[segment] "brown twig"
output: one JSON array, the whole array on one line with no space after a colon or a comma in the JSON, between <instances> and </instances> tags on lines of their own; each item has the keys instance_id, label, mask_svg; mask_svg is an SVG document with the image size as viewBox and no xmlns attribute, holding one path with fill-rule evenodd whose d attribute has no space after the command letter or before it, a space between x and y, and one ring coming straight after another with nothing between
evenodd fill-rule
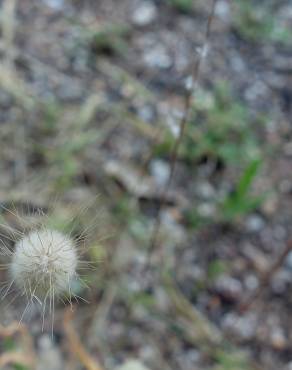
<instances>
[{"instance_id":1,"label":"brown twig","mask_svg":"<svg viewBox=\"0 0 292 370\"><path fill-rule=\"evenodd\" d=\"M10 326L4 327L0 324L0 336L5 338L10 337L18 333L20 333L22 337L25 349L25 352L9 352L5 353L0 356L0 368L1 368L9 364L21 364L29 366L31 368L35 368L35 354L33 345L33 341L28 331L26 326L17 322L14 322L9 325Z\"/></svg>"},{"instance_id":2,"label":"brown twig","mask_svg":"<svg viewBox=\"0 0 292 370\"><path fill-rule=\"evenodd\" d=\"M275 262L267 271L268 272L264 273L260 280L260 283L258 287L247 299L243 300L243 302L240 302L238 309L240 313L243 313L247 311L252 305L260 296L266 287L270 285L271 280L277 271L280 269L288 255L292 249L292 240L289 240L286 245L283 251Z\"/></svg>"},{"instance_id":3,"label":"brown twig","mask_svg":"<svg viewBox=\"0 0 292 370\"><path fill-rule=\"evenodd\" d=\"M206 28L205 39L204 43L202 47L202 51L193 66L191 76L191 86L187 86L185 91L183 115L179 125L179 134L175 142L172 150L170 156L170 172L168 180L162 192L158 206L157 214L153 230L150 241L149 260L151 260L152 253L156 249L157 241L161 225L161 214L163 209L165 205L165 200L170 188L175 172L178 155L179 148L182 142L187 124L189 120L190 116L192 101L192 96L199 78L200 69L210 36L212 21L214 17L216 2L217 4L217 0L213 0L212 7L208 19ZM162 254L162 250L160 250L160 259Z\"/></svg>"},{"instance_id":4,"label":"brown twig","mask_svg":"<svg viewBox=\"0 0 292 370\"><path fill-rule=\"evenodd\" d=\"M86 350L82 344L72 324L72 322L74 315L74 311L69 307L65 310L64 319L64 329L68 343L70 351L79 358L80 361L84 366L87 370L104 370L104 368L98 363L96 359L93 359L89 353Z\"/></svg>"},{"instance_id":5,"label":"brown twig","mask_svg":"<svg viewBox=\"0 0 292 370\"><path fill-rule=\"evenodd\" d=\"M31 367L32 366L32 362L30 358L26 355L20 352L7 352L1 355L0 356L0 366L1 370L4 366L6 366L10 364L14 364L23 365Z\"/></svg>"},{"instance_id":6,"label":"brown twig","mask_svg":"<svg viewBox=\"0 0 292 370\"><path fill-rule=\"evenodd\" d=\"M205 317L203 313L199 312L194 305L191 304L176 285L174 281L168 276L164 276L164 282L168 295L177 314L182 317L185 318L187 323L186 329L192 336L196 342L203 346L206 344L213 346L223 342L223 337L218 328L214 325Z\"/></svg>"}]
</instances>

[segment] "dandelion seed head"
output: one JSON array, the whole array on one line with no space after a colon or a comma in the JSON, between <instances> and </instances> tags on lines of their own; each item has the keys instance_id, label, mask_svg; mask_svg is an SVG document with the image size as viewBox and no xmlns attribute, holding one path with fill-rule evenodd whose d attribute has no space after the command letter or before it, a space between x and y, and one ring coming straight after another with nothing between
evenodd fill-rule
<instances>
[{"instance_id":1,"label":"dandelion seed head","mask_svg":"<svg viewBox=\"0 0 292 370\"><path fill-rule=\"evenodd\" d=\"M49 295L56 295L65 294L69 292L72 281L76 275L76 271L78 259L74 242L66 235L54 230L46 229L33 231L26 235L16 243L10 267L11 276L17 287L30 297L34 296L41 299Z\"/></svg>"}]
</instances>

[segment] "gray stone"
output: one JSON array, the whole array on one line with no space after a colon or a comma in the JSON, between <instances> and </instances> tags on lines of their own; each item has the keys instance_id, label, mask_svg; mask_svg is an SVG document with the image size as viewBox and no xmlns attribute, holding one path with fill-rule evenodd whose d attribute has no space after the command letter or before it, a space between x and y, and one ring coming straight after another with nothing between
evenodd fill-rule
<instances>
[{"instance_id":1,"label":"gray stone","mask_svg":"<svg viewBox=\"0 0 292 370\"><path fill-rule=\"evenodd\" d=\"M152 160L150 164L150 170L151 174L154 178L155 181L157 185L162 186L164 186L167 182L169 178L170 170L169 164L166 162L162 160L156 159L157 160Z\"/></svg>"},{"instance_id":2,"label":"gray stone","mask_svg":"<svg viewBox=\"0 0 292 370\"><path fill-rule=\"evenodd\" d=\"M223 319L223 328L228 331L236 335L240 336L243 340L248 340L253 338L256 332L257 324L257 318L255 314L253 313L248 313L245 315L239 315L232 313L228 313Z\"/></svg>"},{"instance_id":3,"label":"gray stone","mask_svg":"<svg viewBox=\"0 0 292 370\"><path fill-rule=\"evenodd\" d=\"M153 46L151 49L145 51L144 58L145 63L150 67L157 68L166 69L171 67L172 65L172 60L163 44L158 44Z\"/></svg>"},{"instance_id":4,"label":"gray stone","mask_svg":"<svg viewBox=\"0 0 292 370\"><path fill-rule=\"evenodd\" d=\"M241 297L242 293L242 285L240 281L234 278L227 275L221 275L216 282L215 285L217 292L223 296L228 299L237 300Z\"/></svg>"},{"instance_id":5,"label":"gray stone","mask_svg":"<svg viewBox=\"0 0 292 370\"><path fill-rule=\"evenodd\" d=\"M289 253L286 258L285 262L285 266L289 269L292 270L292 252L289 252Z\"/></svg>"},{"instance_id":6,"label":"gray stone","mask_svg":"<svg viewBox=\"0 0 292 370\"><path fill-rule=\"evenodd\" d=\"M200 216L208 218L208 217L212 217L215 213L216 212L216 208L214 204L206 202L199 204L197 208L197 211Z\"/></svg>"},{"instance_id":7,"label":"gray stone","mask_svg":"<svg viewBox=\"0 0 292 370\"><path fill-rule=\"evenodd\" d=\"M133 359L129 359L131 360L128 360L122 365L116 367L115 370L150 370L145 365L138 360Z\"/></svg>"},{"instance_id":8,"label":"gray stone","mask_svg":"<svg viewBox=\"0 0 292 370\"><path fill-rule=\"evenodd\" d=\"M247 218L246 223L247 230L251 232L257 232L261 230L265 226L265 222L263 218L257 215L252 215Z\"/></svg>"},{"instance_id":9,"label":"gray stone","mask_svg":"<svg viewBox=\"0 0 292 370\"><path fill-rule=\"evenodd\" d=\"M210 199L214 197L215 193L214 187L208 182L202 182L198 184L196 188L196 192L199 197L206 200Z\"/></svg>"},{"instance_id":10,"label":"gray stone","mask_svg":"<svg viewBox=\"0 0 292 370\"><path fill-rule=\"evenodd\" d=\"M64 5L64 0L43 0L44 3L51 8L55 10L59 10L63 9Z\"/></svg>"},{"instance_id":11,"label":"gray stone","mask_svg":"<svg viewBox=\"0 0 292 370\"><path fill-rule=\"evenodd\" d=\"M39 349L38 353L37 370L62 370L64 367L60 351L59 350L54 344L52 341L52 339L49 335L45 334L40 337L38 341Z\"/></svg>"},{"instance_id":12,"label":"gray stone","mask_svg":"<svg viewBox=\"0 0 292 370\"><path fill-rule=\"evenodd\" d=\"M132 14L132 21L134 25L141 26L141 27L146 26L153 22L157 17L157 10L156 5L149 1L143 1L134 11Z\"/></svg>"},{"instance_id":13,"label":"gray stone","mask_svg":"<svg viewBox=\"0 0 292 370\"><path fill-rule=\"evenodd\" d=\"M287 288L291 281L291 272L287 270L281 269L272 277L271 287L272 291L277 294L282 294L286 292Z\"/></svg>"}]
</instances>

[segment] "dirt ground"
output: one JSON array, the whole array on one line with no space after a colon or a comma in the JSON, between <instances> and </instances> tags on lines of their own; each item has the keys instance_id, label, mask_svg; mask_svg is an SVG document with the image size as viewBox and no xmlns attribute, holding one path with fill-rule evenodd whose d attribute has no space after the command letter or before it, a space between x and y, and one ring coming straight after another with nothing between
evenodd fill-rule
<instances>
[{"instance_id":1,"label":"dirt ground","mask_svg":"<svg viewBox=\"0 0 292 370\"><path fill-rule=\"evenodd\" d=\"M2 252L0 278L4 285L0 310L0 367L6 369L171 370L292 369L292 328L290 319L292 306L292 223L292 126L292 3L288 0L217 0L209 38L206 43L206 28L214 0L1 0L0 67L0 161L1 243L13 250L18 235L42 223L71 234L91 266L80 271L81 281L73 288L77 298L71 313L69 303L56 302L52 334L52 315L46 314L43 330L39 304L26 307L25 297L15 290L5 292L9 278L9 258ZM191 76L197 80L190 98L190 110L183 137L179 140L179 133L185 111L185 98ZM192 75L198 59L201 63L198 76ZM154 230L158 223L159 228L153 245ZM179 141L175 161L172 153ZM13 324L21 319L20 327Z\"/></svg>"}]
</instances>

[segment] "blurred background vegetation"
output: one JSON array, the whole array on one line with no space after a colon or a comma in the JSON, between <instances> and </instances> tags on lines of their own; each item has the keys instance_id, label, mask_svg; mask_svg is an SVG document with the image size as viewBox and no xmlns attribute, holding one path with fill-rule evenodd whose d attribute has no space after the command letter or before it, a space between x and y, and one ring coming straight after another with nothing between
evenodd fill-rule
<instances>
[{"instance_id":1,"label":"blurred background vegetation","mask_svg":"<svg viewBox=\"0 0 292 370\"><path fill-rule=\"evenodd\" d=\"M285 249L291 233L292 156L291 127L292 6L290 0L217 0L207 50L191 100L191 108L185 131L178 149L174 177L164 198L172 166L172 151L176 144L184 110L186 83L198 58L202 57L207 22L213 0L1 0L0 68L0 179L1 223L22 230L41 221L54 228L72 233L73 237L84 235L85 257L94 267L80 272L88 287L76 286L74 292L83 298L76 306L74 317L69 316L61 302L56 309L54 333L51 337L49 316L42 333L39 314L34 308L25 320L25 332L0 330L0 363L8 358L7 369L30 369L23 358L8 357L18 351L34 358L37 369L180 370L292 369L291 328L292 253L263 286L263 279ZM6 296L0 307L1 325L8 326L22 315L25 304L20 297L10 304ZM260 288L260 292L249 309L243 312L238 307ZM151 251L151 238L158 221L160 225L155 248ZM9 237L1 226L2 242L9 243ZM6 269L0 271L2 282L7 280ZM74 342L71 328L81 341ZM85 357L77 351L82 347Z\"/></svg>"}]
</instances>

